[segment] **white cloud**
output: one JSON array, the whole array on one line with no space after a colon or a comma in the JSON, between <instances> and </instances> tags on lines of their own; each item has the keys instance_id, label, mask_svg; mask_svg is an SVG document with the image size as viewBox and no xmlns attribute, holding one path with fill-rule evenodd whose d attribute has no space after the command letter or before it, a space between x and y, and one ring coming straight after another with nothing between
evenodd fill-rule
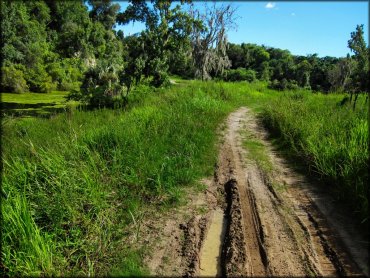
<instances>
[{"instance_id":1,"label":"white cloud","mask_svg":"<svg viewBox=\"0 0 370 278\"><path fill-rule=\"evenodd\" d=\"M293 11L293 13L291 13L291 16L295 16L296 15Z\"/></svg>"},{"instance_id":2,"label":"white cloud","mask_svg":"<svg viewBox=\"0 0 370 278\"><path fill-rule=\"evenodd\" d=\"M274 8L276 5L274 2L268 2L265 6L265 8L270 9Z\"/></svg>"}]
</instances>

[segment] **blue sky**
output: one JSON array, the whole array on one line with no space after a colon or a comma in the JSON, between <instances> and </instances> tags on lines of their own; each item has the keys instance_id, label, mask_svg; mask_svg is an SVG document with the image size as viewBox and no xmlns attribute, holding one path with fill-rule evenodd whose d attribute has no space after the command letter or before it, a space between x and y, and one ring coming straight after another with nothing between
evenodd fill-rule
<instances>
[{"instance_id":1,"label":"blue sky","mask_svg":"<svg viewBox=\"0 0 370 278\"><path fill-rule=\"evenodd\" d=\"M237 30L231 30L228 34L229 41L235 43L252 43L285 49L288 49L293 55L304 55L317 53L320 57L327 56L343 57L350 52L347 46L347 42L350 37L350 33L355 30L357 24L364 24L364 34L367 44L368 40L369 5L367 1L309 2L308 1L292 2L279 1L275 2L261 1L257 2L245 1L229 1L228 3L232 3L237 9L238 18L236 22L238 26ZM132 34L142 30L145 26L140 23L130 24L123 26L117 26L117 29L122 29L126 35ZM127 6L128 2L119 2L122 10ZM195 1L195 6L201 7L205 4L200 1Z\"/></svg>"}]
</instances>

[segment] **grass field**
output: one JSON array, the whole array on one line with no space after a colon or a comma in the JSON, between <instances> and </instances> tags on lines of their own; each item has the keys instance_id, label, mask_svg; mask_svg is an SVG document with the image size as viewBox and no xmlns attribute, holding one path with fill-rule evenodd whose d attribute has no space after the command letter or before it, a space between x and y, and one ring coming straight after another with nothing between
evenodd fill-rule
<instances>
[{"instance_id":1,"label":"grass field","mask_svg":"<svg viewBox=\"0 0 370 278\"><path fill-rule=\"evenodd\" d=\"M49 115L58 112L63 112L69 107L73 106L77 104L77 102L71 101L67 102L65 98L69 93L65 91L53 91L47 94L37 93L33 93L29 92L20 94L8 93L2 93L0 94L2 106L2 115L29 116Z\"/></svg>"},{"instance_id":2,"label":"grass field","mask_svg":"<svg viewBox=\"0 0 370 278\"><path fill-rule=\"evenodd\" d=\"M142 256L146 251L144 246L140 249L134 249L126 241L135 230L135 220L152 210L169 210L183 201L183 188L195 185L198 179L212 174L217 155L217 129L229 113L241 106L248 106L264 117L266 124L286 141L289 147L301 154L319 172L321 168L320 155L329 141L333 153L340 152L342 160L353 159L342 164L351 165L352 161L359 160L359 164L350 167L358 176L358 180L367 178L362 170L363 139L367 142L368 134L366 127L367 108L353 110L337 106L337 102L344 96L322 96L305 93L281 93L267 89L265 83L222 83L214 82L183 81L167 89L155 90L140 86L130 97L129 106L124 109L85 111L70 110L49 119L39 118L7 118L2 122L3 136L3 162L2 209L3 213L2 248L3 264L2 271L11 276L22 275L117 275L121 276L148 275L147 269L142 264ZM329 122L331 127L327 141L323 141L324 131ZM323 142L312 154L306 148ZM351 155L344 155L346 145L351 147ZM333 163L333 159L326 159L324 166ZM346 127L347 138L340 131ZM315 130L321 124L323 129ZM344 112L333 113L337 109ZM344 188L352 185L348 183Z\"/></svg>"},{"instance_id":3,"label":"grass field","mask_svg":"<svg viewBox=\"0 0 370 278\"><path fill-rule=\"evenodd\" d=\"M61 105L65 100L65 96L69 93L68 92L62 91L53 91L50 93L45 94L39 93L33 93L29 92L20 94L10 93L1 93L1 101L4 102L8 102L24 104L48 103L53 103Z\"/></svg>"}]
</instances>

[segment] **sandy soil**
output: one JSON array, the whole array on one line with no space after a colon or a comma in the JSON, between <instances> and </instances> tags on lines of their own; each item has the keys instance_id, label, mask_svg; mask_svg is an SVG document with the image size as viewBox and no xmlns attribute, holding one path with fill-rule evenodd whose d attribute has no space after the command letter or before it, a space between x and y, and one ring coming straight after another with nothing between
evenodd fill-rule
<instances>
[{"instance_id":1,"label":"sandy soil","mask_svg":"<svg viewBox=\"0 0 370 278\"><path fill-rule=\"evenodd\" d=\"M368 262L368 242L354 230L351 221L340 209L336 208L330 197L320 190L320 186L311 182L305 177L295 172L283 158L279 156L267 139L267 133L247 108L242 108L229 115L225 124L221 141L218 162L215 168L214 177L200 181L206 186L206 190L189 192L187 204L167 214L153 214L148 222L144 223L140 239L136 244L147 244L149 253L145 261L153 275L168 276L289 276L358 276L369 275ZM246 129L252 137L261 141L266 149L274 169L267 172L262 170L243 144Z\"/></svg>"}]
</instances>

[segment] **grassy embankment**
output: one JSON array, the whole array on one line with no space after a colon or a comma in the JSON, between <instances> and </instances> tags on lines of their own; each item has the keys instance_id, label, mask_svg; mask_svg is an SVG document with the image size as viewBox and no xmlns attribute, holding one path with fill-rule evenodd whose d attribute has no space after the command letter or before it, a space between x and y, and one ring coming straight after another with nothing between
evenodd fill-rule
<instances>
[{"instance_id":1,"label":"grassy embankment","mask_svg":"<svg viewBox=\"0 0 370 278\"><path fill-rule=\"evenodd\" d=\"M212 174L217 155L215 144L217 140L217 127L231 111L243 105L251 107L258 111L282 95L278 105L274 104L265 114L265 119L275 127L273 115L282 115L279 111L271 110L284 104L284 99L290 103L285 109L304 104L299 98L267 90L262 84L196 82L189 82L154 92L143 90L132 95L129 107L125 110L107 110L83 112L75 111L58 115L50 119L29 118L23 119L9 119L3 122L3 198L2 202L3 218L3 261L6 272L11 275L51 274L78 275L102 275L106 274L129 275L147 274L146 269L142 265L141 260L145 247L133 250L127 240L131 234L138 232L137 225L142 215L150 215L150 210L167 210L181 203L184 187L194 185L200 177ZM318 97L317 102L325 102L325 108L340 109L335 104L342 96L328 97L302 94L305 100ZM314 110L301 115L309 118ZM367 117L358 112L359 117Z\"/></svg>"},{"instance_id":2,"label":"grassy embankment","mask_svg":"<svg viewBox=\"0 0 370 278\"><path fill-rule=\"evenodd\" d=\"M301 91L296 93L283 93L277 98L271 101L264 109L262 116L264 122L274 135L279 137L280 141L295 159L301 160L316 174L323 180L326 185L332 189L333 196L349 205L357 219L362 222L365 230L368 224L368 194L369 190L368 183L369 144L368 115L368 105L365 101L365 95L360 96L355 111L350 103L339 105L345 95L341 94L325 95Z\"/></svg>"},{"instance_id":3,"label":"grassy embankment","mask_svg":"<svg viewBox=\"0 0 370 278\"><path fill-rule=\"evenodd\" d=\"M130 275L145 274L146 270L141 265L141 252L145 252L145 246L140 250L131 250L127 240L130 234L136 232L135 222L139 221L145 211L171 208L181 202L184 187L194 184L200 177L212 174L217 154L215 147L217 127L230 112L250 99L269 98L255 89L264 90L260 85L223 84L191 82L187 84L180 84L170 89L154 92L144 91L132 95L128 110L105 110L84 112L72 111L58 115L49 119L35 118L14 119L10 118L3 122L3 193L6 197L2 199L3 219L3 260L6 273L13 275L96 275L111 274Z\"/></svg>"}]
</instances>

